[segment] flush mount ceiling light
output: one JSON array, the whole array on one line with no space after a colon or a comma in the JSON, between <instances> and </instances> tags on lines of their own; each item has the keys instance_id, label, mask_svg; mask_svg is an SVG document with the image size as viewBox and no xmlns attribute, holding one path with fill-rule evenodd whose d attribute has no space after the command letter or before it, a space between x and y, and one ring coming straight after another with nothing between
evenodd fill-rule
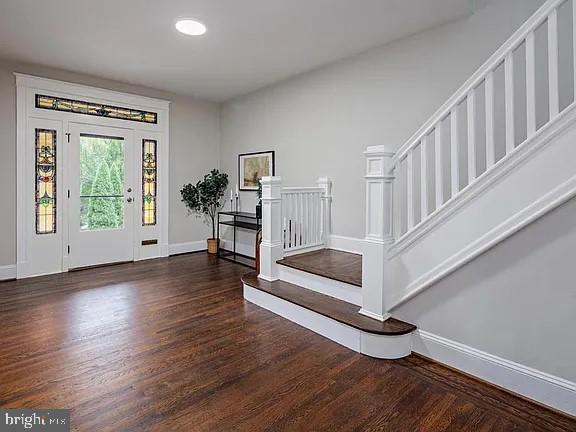
<instances>
[{"instance_id":1,"label":"flush mount ceiling light","mask_svg":"<svg viewBox=\"0 0 576 432\"><path fill-rule=\"evenodd\" d=\"M196 20L192 19L181 19L176 22L175 26L177 30L184 34L194 36L198 36L203 35L206 31L206 26L202 23Z\"/></svg>"}]
</instances>

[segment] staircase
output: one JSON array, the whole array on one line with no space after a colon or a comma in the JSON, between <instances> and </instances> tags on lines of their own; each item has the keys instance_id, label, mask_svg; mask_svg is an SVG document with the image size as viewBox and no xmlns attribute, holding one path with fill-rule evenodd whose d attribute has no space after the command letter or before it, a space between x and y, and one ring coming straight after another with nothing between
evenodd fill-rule
<instances>
[{"instance_id":1,"label":"staircase","mask_svg":"<svg viewBox=\"0 0 576 432\"><path fill-rule=\"evenodd\" d=\"M331 198L332 184L328 178L320 178L314 187L283 188L280 177L263 177L262 182L262 197L263 213L260 275L250 273L243 278L244 296L247 300L314 331L360 353L379 358L391 359L404 357L412 353L411 334L416 329L413 325L396 320L374 320L358 313L363 302L363 259L361 255L327 249L331 223Z\"/></svg>"},{"instance_id":2,"label":"staircase","mask_svg":"<svg viewBox=\"0 0 576 432\"><path fill-rule=\"evenodd\" d=\"M391 317L399 307L576 195L576 19L576 0L548 0L480 67L406 143L396 150L381 145L365 149L366 186L365 234L362 257L326 250L330 224L331 182L324 178L316 187L282 189L280 177L263 178L263 234L260 275L249 275L244 278L245 298L356 351L379 358L398 358L410 354L413 349L517 392L570 413L575 413L576 384L433 335Z\"/></svg>"},{"instance_id":3,"label":"staircase","mask_svg":"<svg viewBox=\"0 0 576 432\"><path fill-rule=\"evenodd\" d=\"M251 302L274 312L355 351L374 357L391 359L404 357L411 352L411 334L416 328L412 325L392 318L385 321L378 321L364 316L358 313L361 300L362 255L326 249L316 251L290 256L278 261L280 279L270 282L258 277L255 273L249 273L242 278L244 286L244 298Z\"/></svg>"}]
</instances>

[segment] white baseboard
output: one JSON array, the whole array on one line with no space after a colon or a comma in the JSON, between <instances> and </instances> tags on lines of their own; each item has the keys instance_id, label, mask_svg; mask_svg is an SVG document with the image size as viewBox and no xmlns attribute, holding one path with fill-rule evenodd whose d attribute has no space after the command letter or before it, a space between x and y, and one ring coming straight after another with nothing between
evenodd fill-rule
<instances>
[{"instance_id":1,"label":"white baseboard","mask_svg":"<svg viewBox=\"0 0 576 432\"><path fill-rule=\"evenodd\" d=\"M200 241L195 241L183 243L169 244L169 255L174 255L193 252L205 250L207 249L207 244L205 240Z\"/></svg>"},{"instance_id":2,"label":"white baseboard","mask_svg":"<svg viewBox=\"0 0 576 432\"><path fill-rule=\"evenodd\" d=\"M363 254L363 244L364 240L362 239L348 237L336 235L330 235L328 238L328 248L336 250L358 254Z\"/></svg>"},{"instance_id":3,"label":"white baseboard","mask_svg":"<svg viewBox=\"0 0 576 432\"><path fill-rule=\"evenodd\" d=\"M362 306L362 288L357 286L351 285L347 283L338 281L303 271L282 265L278 265L279 275L279 279L305 288L358 306Z\"/></svg>"},{"instance_id":4,"label":"white baseboard","mask_svg":"<svg viewBox=\"0 0 576 432\"><path fill-rule=\"evenodd\" d=\"M367 333L282 299L244 284L244 296L246 300L270 311L352 350L372 357L390 359L395 359L405 357L411 353L412 334L397 336L389 336Z\"/></svg>"},{"instance_id":5,"label":"white baseboard","mask_svg":"<svg viewBox=\"0 0 576 432\"><path fill-rule=\"evenodd\" d=\"M422 330L417 330L413 336L413 351L435 360L526 397L572 415L576 415L576 383L528 367L444 338Z\"/></svg>"},{"instance_id":6,"label":"white baseboard","mask_svg":"<svg viewBox=\"0 0 576 432\"><path fill-rule=\"evenodd\" d=\"M16 267L16 265L2 265L4 266L0 266L0 281L4 280L15 279L17 274Z\"/></svg>"}]
</instances>

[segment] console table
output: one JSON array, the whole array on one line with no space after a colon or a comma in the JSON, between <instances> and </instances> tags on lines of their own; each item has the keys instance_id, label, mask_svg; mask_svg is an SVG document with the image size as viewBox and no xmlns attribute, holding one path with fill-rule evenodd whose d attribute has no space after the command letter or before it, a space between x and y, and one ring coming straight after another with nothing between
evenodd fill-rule
<instances>
[{"instance_id":1,"label":"console table","mask_svg":"<svg viewBox=\"0 0 576 432\"><path fill-rule=\"evenodd\" d=\"M218 212L217 221L218 255L221 258L244 265L251 268L255 268L255 258L237 252L236 244L237 230L239 228L246 230L252 231L256 234L261 229L261 219L257 217L255 213L227 211ZM220 247L220 225L229 226L233 227L233 250L228 250ZM221 218L222 216L226 218L223 221Z\"/></svg>"}]
</instances>

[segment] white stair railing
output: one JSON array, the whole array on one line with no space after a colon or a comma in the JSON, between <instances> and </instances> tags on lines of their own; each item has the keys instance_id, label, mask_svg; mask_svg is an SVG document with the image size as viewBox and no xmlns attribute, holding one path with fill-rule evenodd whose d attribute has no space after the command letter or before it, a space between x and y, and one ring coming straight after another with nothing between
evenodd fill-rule
<instances>
[{"instance_id":1,"label":"white stair railing","mask_svg":"<svg viewBox=\"0 0 576 432\"><path fill-rule=\"evenodd\" d=\"M326 178L322 178L317 181L318 187L293 187L283 188L281 193L282 199L282 224L284 249L286 253L325 246L327 242L327 236L329 229L330 211L331 182Z\"/></svg>"},{"instance_id":2,"label":"white stair railing","mask_svg":"<svg viewBox=\"0 0 576 432\"><path fill-rule=\"evenodd\" d=\"M331 225L331 181L327 178L319 178L315 187L295 187L281 188L281 177L264 177L262 181L262 203L263 207L262 220L263 231L262 235L260 277L267 280L277 280L278 276L276 261L283 257L284 253L288 254L326 247Z\"/></svg>"},{"instance_id":3,"label":"white stair railing","mask_svg":"<svg viewBox=\"0 0 576 432\"><path fill-rule=\"evenodd\" d=\"M564 4L575 0L549 0L423 125L396 153L392 163L392 171L395 177L394 185L396 192L395 207L402 210L396 221L394 235L397 242L401 242L420 226L489 172L499 163L510 156L524 143L532 138L542 127L551 122L560 114L559 57L559 34L558 11ZM547 58L547 83L542 83L548 91L537 91L536 72L536 57ZM501 119L496 117L495 101L501 94L495 86L497 75L502 75L504 107ZM545 25L548 43L540 45L535 44L537 30L543 29ZM525 127L523 121L519 122L517 114L519 95L522 99L522 111L526 110ZM505 125L505 132L499 141L495 127L498 119ZM515 71L521 55L525 55L525 72ZM541 112L548 103L548 115L537 123L537 112ZM520 86L519 81L518 76L525 77L525 85ZM576 22L576 7L573 7L572 19ZM483 120L484 130L479 130L479 122ZM575 35L572 52L576 52L576 39ZM484 98L483 108L478 101ZM519 130L519 123L524 130ZM520 136L525 137L520 143Z\"/></svg>"},{"instance_id":4,"label":"white stair railing","mask_svg":"<svg viewBox=\"0 0 576 432\"><path fill-rule=\"evenodd\" d=\"M435 220L439 220L443 211L448 211L471 196L474 189L482 187L490 176L541 135L562 117L563 111L571 111L575 104L573 99L568 101L566 95L576 91L576 0L548 0L465 82L429 120L395 153L387 151L384 146L369 147L366 152L366 231L363 259L363 305L360 312L375 319L385 320L396 303L388 297L384 287L391 284L388 263L394 255L399 253ZM570 45L570 58L566 58L566 50L560 50L560 35L572 34L571 42L562 41L563 47ZM558 16L569 18L569 29L560 28ZM560 77L569 78L571 90L561 89ZM536 59L545 59L546 64L539 64Z\"/></svg>"}]
</instances>

